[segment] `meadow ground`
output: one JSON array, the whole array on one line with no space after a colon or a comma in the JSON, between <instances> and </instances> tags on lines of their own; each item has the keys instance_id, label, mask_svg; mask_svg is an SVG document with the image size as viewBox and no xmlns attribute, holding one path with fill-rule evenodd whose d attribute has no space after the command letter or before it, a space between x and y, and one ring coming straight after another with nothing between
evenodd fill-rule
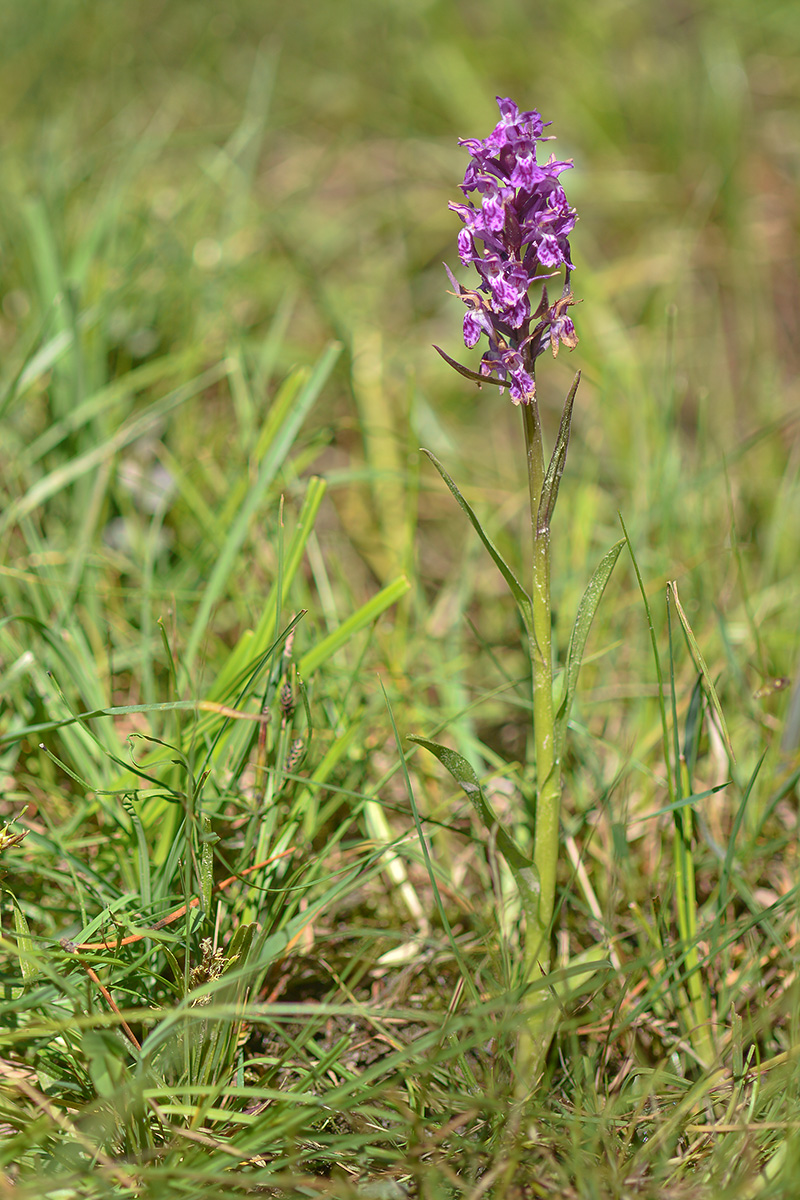
<instances>
[{"instance_id":1,"label":"meadow ground","mask_svg":"<svg viewBox=\"0 0 800 1200\"><path fill-rule=\"evenodd\" d=\"M795 1197L800 1189L798 967L800 368L800 15L793 1L530 3L519 0L304 0L267 2L40 0L1 12L0 446L0 815L3 997L0 1003L0 1194L18 1197L585 1197ZM433 353L432 342L475 366L441 262L457 269L455 200L467 159L456 138L486 136L496 120L496 94L540 110L576 167L564 184L581 217L574 236L577 349L541 364L537 385L549 444L575 370L582 370L570 450L553 527L554 655L563 666L577 603L598 560L627 530L628 538L591 629L567 741L553 975L531 998L519 971L522 915L496 833L482 829L462 788L409 734L445 742L473 765L503 827L527 845L532 797L530 674L516 609L501 576L421 446L444 463L506 561L526 580L526 474L519 411L493 388L476 389ZM514 1050L525 1004L542 1005L552 1037L541 1079L521 1080Z\"/></svg>"}]
</instances>

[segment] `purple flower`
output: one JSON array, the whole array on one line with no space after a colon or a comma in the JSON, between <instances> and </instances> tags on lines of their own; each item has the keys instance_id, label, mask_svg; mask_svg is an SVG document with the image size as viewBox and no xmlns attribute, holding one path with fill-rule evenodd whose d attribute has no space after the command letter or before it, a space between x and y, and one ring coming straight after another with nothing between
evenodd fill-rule
<instances>
[{"instance_id":1,"label":"purple flower","mask_svg":"<svg viewBox=\"0 0 800 1200\"><path fill-rule=\"evenodd\" d=\"M545 172L536 162L535 142L520 141L516 149L516 159L514 168L510 177L510 181L514 188L532 192L535 188L546 176Z\"/></svg>"},{"instance_id":2,"label":"purple flower","mask_svg":"<svg viewBox=\"0 0 800 1200\"><path fill-rule=\"evenodd\" d=\"M465 344L469 349L476 345L482 333L486 332L489 336L492 332L492 326L481 307L470 310L465 314L463 330Z\"/></svg>"},{"instance_id":3,"label":"purple flower","mask_svg":"<svg viewBox=\"0 0 800 1200\"><path fill-rule=\"evenodd\" d=\"M537 247L537 257L542 266L547 267L559 267L563 261L563 256L559 247L558 241L552 234L545 234L541 238Z\"/></svg>"},{"instance_id":4,"label":"purple flower","mask_svg":"<svg viewBox=\"0 0 800 1200\"><path fill-rule=\"evenodd\" d=\"M543 165L537 161L537 142L551 140L544 136L545 125L538 111L521 111L511 99L497 97L501 119L486 139L463 139L458 142L471 154L461 189L470 202L449 204L464 223L458 237L459 258L465 267L474 266L480 278L474 291L462 288L447 270L457 294L467 306L463 329L465 345L472 349L485 333L489 346L481 360L479 375L508 386L513 403L532 403L535 397L534 366L536 358L549 347L555 355L561 343L572 349L577 343L575 327L566 309L574 303L569 284L572 265L569 238L577 218L558 179L573 163L557 160L553 154ZM544 286L540 302L533 312L529 297L530 288L564 269L563 295L550 306Z\"/></svg>"}]
</instances>

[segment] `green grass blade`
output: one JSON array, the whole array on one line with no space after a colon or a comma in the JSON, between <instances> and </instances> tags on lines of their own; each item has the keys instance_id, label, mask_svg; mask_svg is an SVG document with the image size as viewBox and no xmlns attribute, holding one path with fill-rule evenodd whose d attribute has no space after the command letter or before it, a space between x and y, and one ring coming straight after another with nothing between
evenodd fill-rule
<instances>
[{"instance_id":1,"label":"green grass blade","mask_svg":"<svg viewBox=\"0 0 800 1200\"><path fill-rule=\"evenodd\" d=\"M212 831L212 826L210 816L204 814L201 818L201 828L200 887L201 891L203 912L208 916L210 912L214 878L214 866L213 845L218 840Z\"/></svg>"},{"instance_id":2,"label":"green grass blade","mask_svg":"<svg viewBox=\"0 0 800 1200\"><path fill-rule=\"evenodd\" d=\"M107 417L115 407L139 393L172 376L184 375L190 371L199 357L196 351L179 355L166 355L132 370L97 391L58 420L51 423L19 456L18 465L25 468L30 467L52 451L71 435L76 433L99 416Z\"/></svg>"},{"instance_id":3,"label":"green grass blade","mask_svg":"<svg viewBox=\"0 0 800 1200\"><path fill-rule=\"evenodd\" d=\"M82 478L128 445L145 435L160 423L163 418L194 396L215 384L226 374L224 364L218 364L187 384L177 388L128 420L106 441L73 459L63 463L34 484L23 497L8 507L0 524L0 533L77 480Z\"/></svg>"},{"instance_id":4,"label":"green grass blade","mask_svg":"<svg viewBox=\"0 0 800 1200\"><path fill-rule=\"evenodd\" d=\"M298 665L299 674L304 678L316 671L324 662L345 645L359 632L370 625L387 609L397 602L410 588L410 581L404 576L399 576L374 596L346 620L335 630L302 656Z\"/></svg>"},{"instance_id":5,"label":"green grass blade","mask_svg":"<svg viewBox=\"0 0 800 1200\"><path fill-rule=\"evenodd\" d=\"M245 631L223 665L208 694L209 700L221 700L230 695L237 682L256 660L261 656L273 640L276 627L276 600L274 586L267 597L258 623L253 630ZM308 487L296 528L292 536L285 556L283 581L284 591L290 587L297 573L321 503L326 491L326 481L313 476L308 482Z\"/></svg>"},{"instance_id":6,"label":"green grass blade","mask_svg":"<svg viewBox=\"0 0 800 1200\"><path fill-rule=\"evenodd\" d=\"M639 566L627 528L621 514L618 515L630 556L645 611L656 673L658 688L658 701L662 732L662 740L664 752L664 761L667 773L668 791L671 801L675 802L676 796L669 746L668 724L664 680L655 629L644 583Z\"/></svg>"},{"instance_id":7,"label":"green grass blade","mask_svg":"<svg viewBox=\"0 0 800 1200\"><path fill-rule=\"evenodd\" d=\"M16 944L21 974L25 982L38 974L38 968L36 963L34 943L31 936L27 920L15 896L9 892L9 896L12 906Z\"/></svg>"},{"instance_id":8,"label":"green grass blade","mask_svg":"<svg viewBox=\"0 0 800 1200\"><path fill-rule=\"evenodd\" d=\"M668 584L668 588L671 592L680 621L691 652L704 681L732 762L736 762L729 732L717 691L704 658L687 617L681 604L678 592L677 582L673 581Z\"/></svg>"},{"instance_id":9,"label":"green grass blade","mask_svg":"<svg viewBox=\"0 0 800 1200\"><path fill-rule=\"evenodd\" d=\"M190 673L202 640L206 632L211 611L225 590L254 515L262 504L269 488L283 465L304 420L318 398L340 352L339 343L332 343L323 354L311 376L297 397L293 406L274 433L269 422L270 442L261 464L256 481L249 490L227 534L223 549L213 568L187 640L183 663L185 674Z\"/></svg>"}]
</instances>

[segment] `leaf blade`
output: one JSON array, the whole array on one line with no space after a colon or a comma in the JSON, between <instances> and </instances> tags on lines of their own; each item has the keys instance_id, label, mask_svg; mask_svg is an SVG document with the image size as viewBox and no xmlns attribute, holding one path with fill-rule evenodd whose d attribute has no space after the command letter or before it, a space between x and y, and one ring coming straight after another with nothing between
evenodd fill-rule
<instances>
[{"instance_id":1,"label":"leaf blade","mask_svg":"<svg viewBox=\"0 0 800 1200\"><path fill-rule=\"evenodd\" d=\"M537 919L540 888L536 869L531 859L526 855L499 821L484 793L476 773L467 760L456 751L417 735L409 735L409 740L431 752L441 763L465 793L487 831L494 834L497 846L505 859L515 879L526 914L532 919Z\"/></svg>"},{"instance_id":2,"label":"leaf blade","mask_svg":"<svg viewBox=\"0 0 800 1200\"><path fill-rule=\"evenodd\" d=\"M465 513L487 551L506 582L520 610L527 629L532 630L532 602L530 596L483 529L477 516L441 463L432 452L422 447L422 452L428 457L437 470L461 509Z\"/></svg>"},{"instance_id":3,"label":"leaf blade","mask_svg":"<svg viewBox=\"0 0 800 1200\"><path fill-rule=\"evenodd\" d=\"M729 732L720 701L708 667L679 598L677 582L673 581L668 584L668 589L672 594L677 612L693 657L707 687L709 698L716 714L725 743L732 762L736 761Z\"/></svg>"},{"instance_id":4,"label":"leaf blade","mask_svg":"<svg viewBox=\"0 0 800 1200\"><path fill-rule=\"evenodd\" d=\"M406 576L401 575L391 582L336 628L302 656L298 664L298 673L304 678L315 670L334 653L348 642L352 636L371 623L387 609L397 602L412 586Z\"/></svg>"},{"instance_id":5,"label":"leaf blade","mask_svg":"<svg viewBox=\"0 0 800 1200\"><path fill-rule=\"evenodd\" d=\"M505 382L490 376L484 376L460 364L440 348L434 344L434 348L444 360L455 370L464 377L476 383L480 386L484 383L489 383L501 387L508 386Z\"/></svg>"},{"instance_id":6,"label":"leaf blade","mask_svg":"<svg viewBox=\"0 0 800 1200\"><path fill-rule=\"evenodd\" d=\"M574 402L581 376L580 370L576 375L565 402L557 438L544 479L537 516L537 532L541 534L548 531L555 506L567 456L571 427Z\"/></svg>"},{"instance_id":7,"label":"leaf blade","mask_svg":"<svg viewBox=\"0 0 800 1200\"><path fill-rule=\"evenodd\" d=\"M566 685L564 695L556 717L556 760L561 759L566 733L566 729L588 636L594 617L609 579L626 540L621 538L601 560L594 572L580 601L570 637L565 670Z\"/></svg>"}]
</instances>

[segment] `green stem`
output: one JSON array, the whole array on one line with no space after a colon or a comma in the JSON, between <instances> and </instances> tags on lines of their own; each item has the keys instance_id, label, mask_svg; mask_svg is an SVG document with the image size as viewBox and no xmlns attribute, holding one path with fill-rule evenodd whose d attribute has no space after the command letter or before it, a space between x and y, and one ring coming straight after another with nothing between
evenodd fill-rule
<instances>
[{"instance_id":1,"label":"green stem","mask_svg":"<svg viewBox=\"0 0 800 1200\"><path fill-rule=\"evenodd\" d=\"M550 535L549 522L540 527L539 512L544 476L544 452L538 406L535 401L522 407L526 447L530 502L532 543L532 628L529 632L533 679L533 715L537 787L534 842L534 862L538 873L540 888L538 920L526 934L525 958L528 978L537 978L550 971L549 938L554 909L559 838L559 816L561 792L560 763L555 760L555 731L551 637L550 574Z\"/></svg>"}]
</instances>

